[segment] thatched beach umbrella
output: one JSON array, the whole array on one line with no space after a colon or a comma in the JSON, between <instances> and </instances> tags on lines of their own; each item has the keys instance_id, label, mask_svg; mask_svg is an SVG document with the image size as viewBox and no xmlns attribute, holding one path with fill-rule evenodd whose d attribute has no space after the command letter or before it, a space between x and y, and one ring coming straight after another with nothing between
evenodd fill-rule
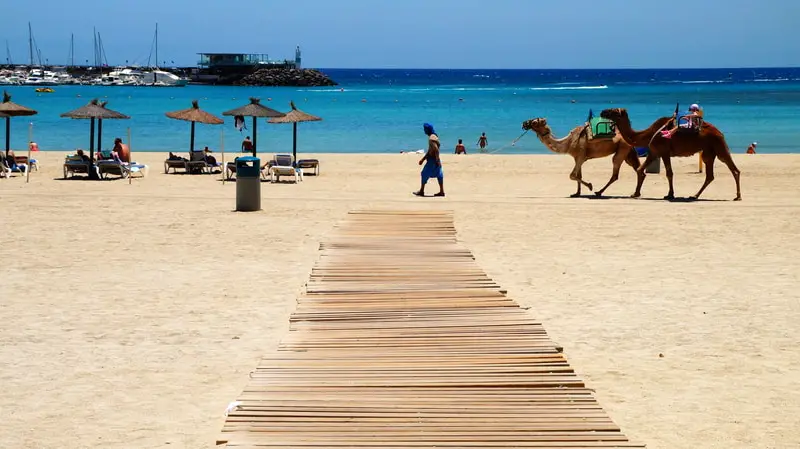
<instances>
[{"instance_id":1,"label":"thatched beach umbrella","mask_svg":"<svg viewBox=\"0 0 800 449\"><path fill-rule=\"evenodd\" d=\"M284 117L283 113L267 107L260 104L260 99L251 97L250 99L250 103L242 107L232 110L224 112L223 115L228 116L232 116L253 117L253 156L257 155L257 119L262 117L267 118Z\"/></svg>"},{"instance_id":2,"label":"thatched beach umbrella","mask_svg":"<svg viewBox=\"0 0 800 449\"><path fill-rule=\"evenodd\" d=\"M190 152L194 152L195 142L195 126L196 122L213 125L223 124L224 120L216 116L204 111L199 108L197 100L192 100L192 108L171 112L166 112L166 116L173 119L187 121L191 122Z\"/></svg>"},{"instance_id":3,"label":"thatched beach umbrella","mask_svg":"<svg viewBox=\"0 0 800 449\"><path fill-rule=\"evenodd\" d=\"M90 158L94 161L94 130L95 120L98 119L98 152L100 149L100 140L102 136L102 120L107 119L129 119L130 117L118 112L106 108L104 103L100 104L96 98L85 106L69 112L61 114L61 117L76 119L88 119L91 121L90 130ZM90 170L90 178L94 172Z\"/></svg>"},{"instance_id":4,"label":"thatched beach umbrella","mask_svg":"<svg viewBox=\"0 0 800 449\"><path fill-rule=\"evenodd\" d=\"M8 93L4 91L2 104L0 102L0 112L6 120L6 146L5 150L7 156L10 150L10 118L18 116L27 116L36 115L37 111L28 108L11 102L11 97Z\"/></svg>"},{"instance_id":5,"label":"thatched beach umbrella","mask_svg":"<svg viewBox=\"0 0 800 449\"><path fill-rule=\"evenodd\" d=\"M289 123L293 123L293 160L297 163L297 123L301 122L322 121L322 118L308 114L297 109L293 101L291 101L290 104L292 110L282 117L274 118L268 121L269 123L278 124Z\"/></svg>"}]
</instances>

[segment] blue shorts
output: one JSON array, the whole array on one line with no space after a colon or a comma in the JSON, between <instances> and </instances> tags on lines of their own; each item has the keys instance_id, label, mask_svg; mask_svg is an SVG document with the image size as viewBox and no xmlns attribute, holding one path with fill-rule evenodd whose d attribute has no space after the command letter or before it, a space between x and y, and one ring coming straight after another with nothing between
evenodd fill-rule
<instances>
[{"instance_id":1,"label":"blue shorts","mask_svg":"<svg viewBox=\"0 0 800 449\"><path fill-rule=\"evenodd\" d=\"M441 166L438 166L434 163L426 163L423 168L421 174L422 183L425 184L431 178L437 178L437 180L442 181L443 179L443 170Z\"/></svg>"}]
</instances>

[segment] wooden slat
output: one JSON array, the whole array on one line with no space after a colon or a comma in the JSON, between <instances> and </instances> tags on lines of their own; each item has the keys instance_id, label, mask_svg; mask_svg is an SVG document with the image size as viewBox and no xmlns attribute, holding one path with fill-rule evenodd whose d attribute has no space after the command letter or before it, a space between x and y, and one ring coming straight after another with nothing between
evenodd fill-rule
<instances>
[{"instance_id":1,"label":"wooden slat","mask_svg":"<svg viewBox=\"0 0 800 449\"><path fill-rule=\"evenodd\" d=\"M642 448L641 444L631 443L597 402L542 327L478 267L470 251L458 244L452 213L421 211L368 211L353 211L320 246L320 257L290 319L290 331L275 355L264 358L250 375L249 383L238 398L239 406L228 415L218 442L230 448L353 448L364 449L411 448Z\"/></svg>"}]
</instances>

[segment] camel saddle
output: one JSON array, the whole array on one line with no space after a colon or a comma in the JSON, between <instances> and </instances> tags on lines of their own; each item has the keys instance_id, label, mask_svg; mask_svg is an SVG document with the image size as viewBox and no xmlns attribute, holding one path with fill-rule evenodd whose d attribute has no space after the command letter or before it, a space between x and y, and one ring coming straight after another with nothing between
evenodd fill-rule
<instances>
[{"instance_id":1,"label":"camel saddle","mask_svg":"<svg viewBox=\"0 0 800 449\"><path fill-rule=\"evenodd\" d=\"M675 133L686 134L698 134L701 130L704 124L703 116L698 117L694 117L690 118L689 116L692 112L687 111L683 113L678 115L678 122L679 126Z\"/></svg>"},{"instance_id":2,"label":"camel saddle","mask_svg":"<svg viewBox=\"0 0 800 449\"><path fill-rule=\"evenodd\" d=\"M590 140L602 138L614 138L616 134L615 122L601 117L590 117L586 124L588 139Z\"/></svg>"}]
</instances>

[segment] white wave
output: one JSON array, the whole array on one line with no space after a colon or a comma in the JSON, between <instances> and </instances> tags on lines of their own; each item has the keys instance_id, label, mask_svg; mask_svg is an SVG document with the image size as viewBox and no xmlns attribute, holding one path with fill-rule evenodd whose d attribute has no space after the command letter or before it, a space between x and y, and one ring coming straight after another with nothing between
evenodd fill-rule
<instances>
[{"instance_id":1,"label":"white wave","mask_svg":"<svg viewBox=\"0 0 800 449\"><path fill-rule=\"evenodd\" d=\"M790 79L788 78L778 78L774 79L758 78L760 79L755 79L752 81L757 82L775 82L786 81L790 81Z\"/></svg>"},{"instance_id":2,"label":"white wave","mask_svg":"<svg viewBox=\"0 0 800 449\"><path fill-rule=\"evenodd\" d=\"M549 87L537 87L529 88L529 90L538 91L563 90L589 90L606 89L609 87L605 85L601 85L597 86L571 86Z\"/></svg>"}]
</instances>

